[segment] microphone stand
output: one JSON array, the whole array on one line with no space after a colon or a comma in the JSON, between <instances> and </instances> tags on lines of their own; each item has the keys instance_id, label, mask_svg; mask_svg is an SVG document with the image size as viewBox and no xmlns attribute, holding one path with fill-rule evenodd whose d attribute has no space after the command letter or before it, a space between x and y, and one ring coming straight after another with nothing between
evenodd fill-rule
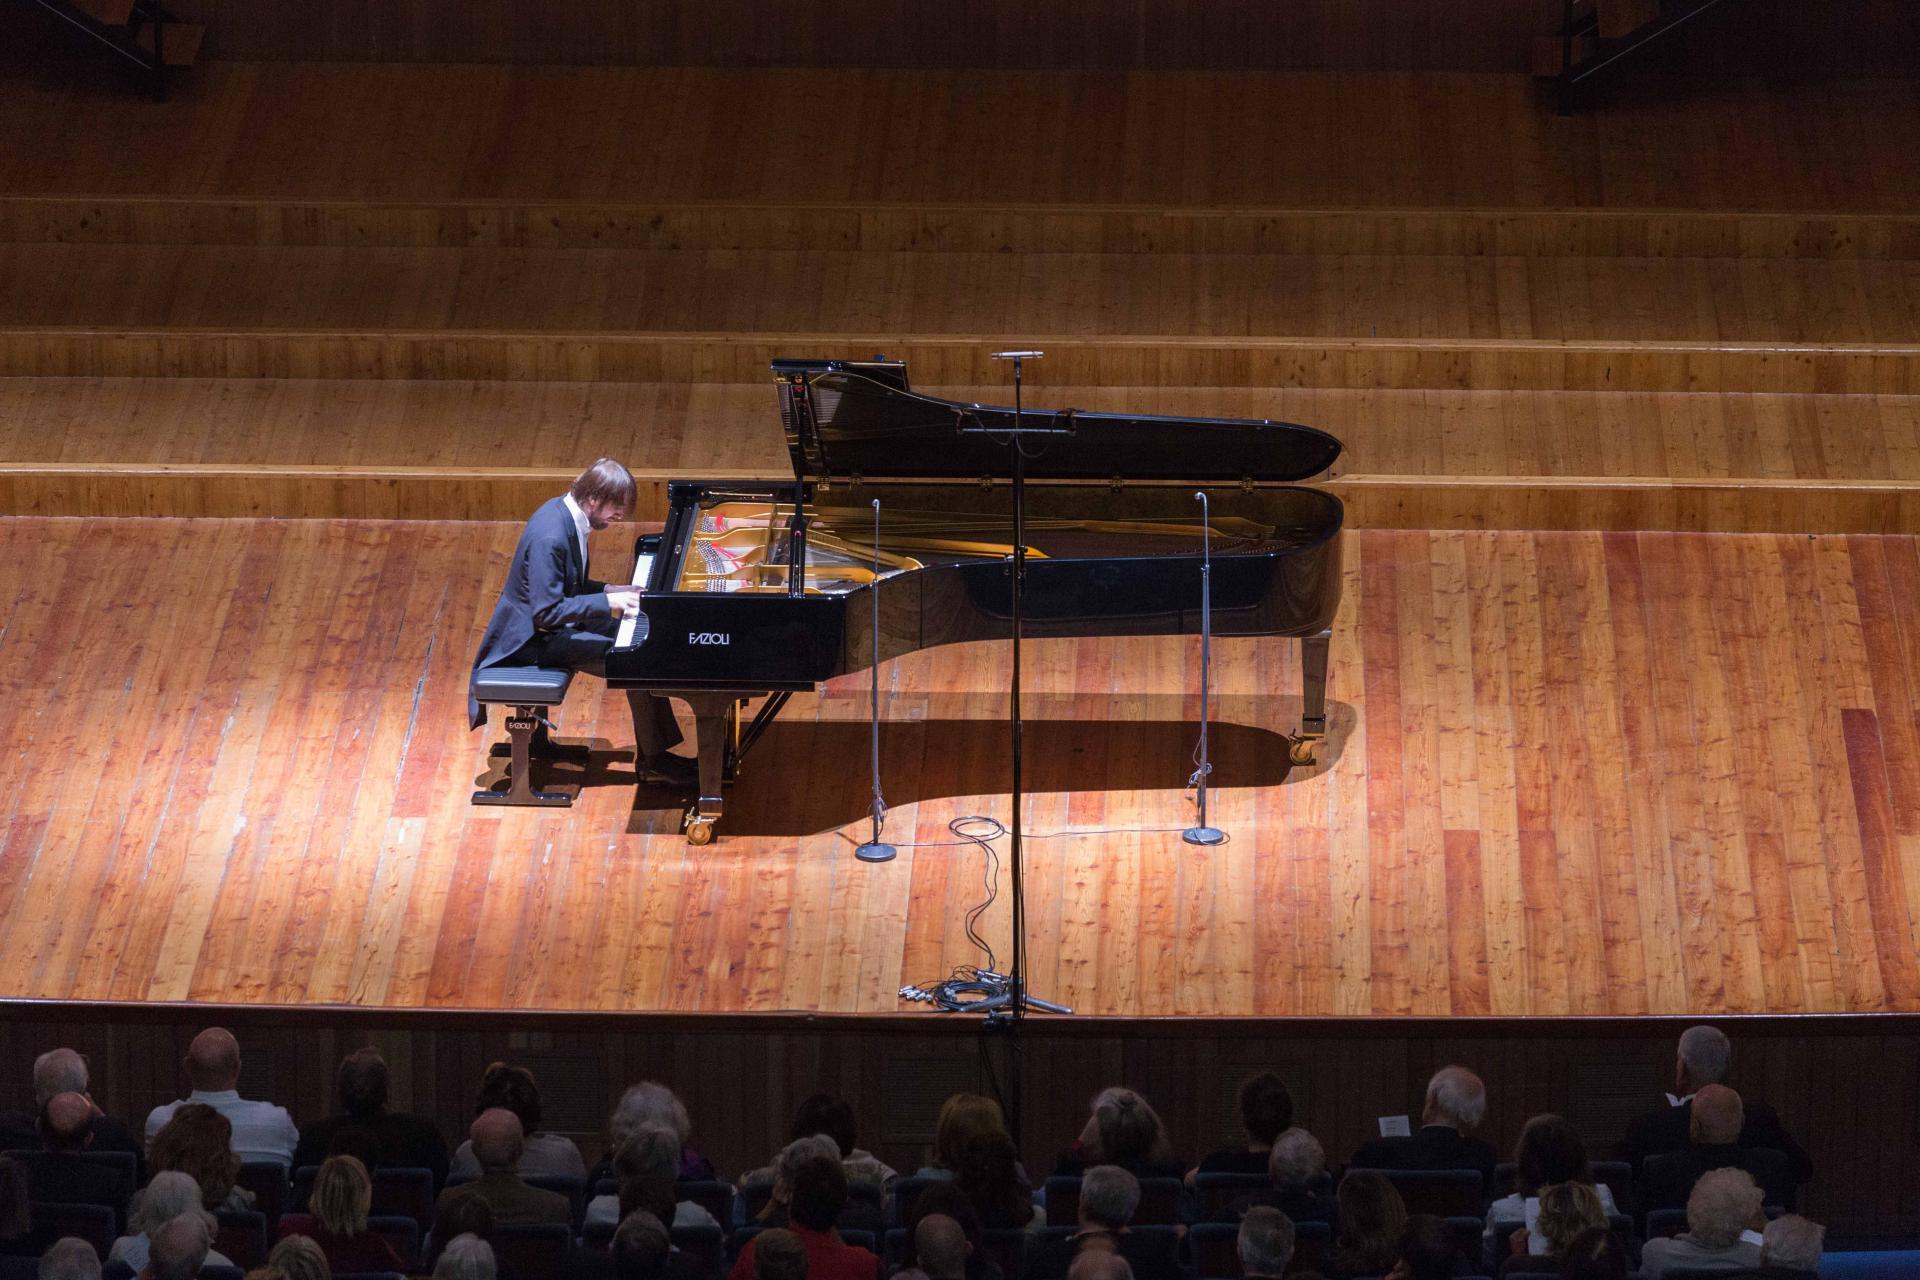
<instances>
[{"instance_id":1,"label":"microphone stand","mask_svg":"<svg viewBox=\"0 0 1920 1280\"><path fill-rule=\"evenodd\" d=\"M881 788L880 771L879 668L881 659L879 590L880 580L881 502L877 497L872 500L873 520L873 547L875 576L868 588L871 598L872 653L870 699L871 778L872 782L871 834L870 839L856 848L855 855L858 860L869 863L883 863L894 859L897 852L894 846L882 841L883 815L886 808Z\"/></svg>"},{"instance_id":2,"label":"microphone stand","mask_svg":"<svg viewBox=\"0 0 1920 1280\"><path fill-rule=\"evenodd\" d=\"M1201 609L1202 633L1201 668L1200 731L1195 772L1189 778L1189 786L1197 789L1197 822L1182 833L1184 842L1198 846L1217 846L1227 841L1226 833L1208 824L1207 801L1208 779L1212 768L1209 756L1209 734L1211 609L1210 588L1210 503L1204 491L1197 491L1194 496L1202 504L1203 518L1202 536Z\"/></svg>"}]
</instances>

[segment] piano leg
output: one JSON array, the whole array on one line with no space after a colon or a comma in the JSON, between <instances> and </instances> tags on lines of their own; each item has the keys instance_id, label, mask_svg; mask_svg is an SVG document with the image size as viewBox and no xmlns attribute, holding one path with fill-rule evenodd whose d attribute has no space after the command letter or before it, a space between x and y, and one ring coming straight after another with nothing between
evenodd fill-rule
<instances>
[{"instance_id":1,"label":"piano leg","mask_svg":"<svg viewBox=\"0 0 1920 1280\"><path fill-rule=\"evenodd\" d=\"M1299 733L1290 747L1290 758L1293 764L1307 765L1314 763L1316 745L1326 732L1326 684L1331 632L1325 631L1302 640L1303 714Z\"/></svg>"},{"instance_id":2,"label":"piano leg","mask_svg":"<svg viewBox=\"0 0 1920 1280\"><path fill-rule=\"evenodd\" d=\"M730 772L737 728L739 694L730 692L687 692L674 695L685 701L695 718L699 791L697 799L688 809L684 825L688 843L704 846L713 839L715 825L724 812L724 785Z\"/></svg>"}]
</instances>

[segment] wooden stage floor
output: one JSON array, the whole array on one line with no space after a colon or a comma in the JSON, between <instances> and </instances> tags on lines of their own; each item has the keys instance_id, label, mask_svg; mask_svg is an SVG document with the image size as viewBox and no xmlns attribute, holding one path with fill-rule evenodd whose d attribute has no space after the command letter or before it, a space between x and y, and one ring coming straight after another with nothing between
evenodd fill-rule
<instances>
[{"instance_id":1,"label":"wooden stage floor","mask_svg":"<svg viewBox=\"0 0 1920 1280\"><path fill-rule=\"evenodd\" d=\"M1912 1010L1920 1007L1915 921L1920 919L1920 547L1912 537L1359 532L1348 535L1346 597L1334 643L1332 736L1317 766L1287 771L1279 736L1298 716L1297 645L1235 641L1219 646L1218 821L1234 840L1212 852L1183 846L1195 644L1165 639L1038 643L1030 649L1032 800L1027 880L1033 989L1091 1014L1524 1015ZM576 1010L895 1010L897 988L979 960L962 928L987 873L979 848L950 842L949 820L974 813L1002 817L1004 652L980 645L919 654L882 669L890 837L927 843L878 868L852 859L866 801L865 674L798 700L755 752L716 846L686 847L671 797L634 792L625 758L603 757L571 811L473 809L466 800L487 748L463 723L466 670L517 526L451 523L14 520L0 523L0 689L9 725L0 819L0 997ZM628 743L624 703L588 681L563 711L563 731ZM983 931L1006 956L1007 881ZM617 529L594 544L603 571L624 561Z\"/></svg>"}]
</instances>

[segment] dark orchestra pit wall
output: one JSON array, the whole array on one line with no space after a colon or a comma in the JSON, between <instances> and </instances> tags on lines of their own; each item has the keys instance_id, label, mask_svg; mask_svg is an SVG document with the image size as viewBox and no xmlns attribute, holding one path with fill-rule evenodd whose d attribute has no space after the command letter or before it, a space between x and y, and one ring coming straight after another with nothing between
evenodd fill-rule
<instances>
[{"instance_id":1,"label":"dark orchestra pit wall","mask_svg":"<svg viewBox=\"0 0 1920 1280\"><path fill-rule=\"evenodd\" d=\"M58 1043L89 1055L94 1095L111 1113L139 1120L150 1107L182 1095L179 1063L194 1032L213 1022L232 1027L243 1045L242 1094L281 1102L301 1121L333 1112L333 1068L346 1052L371 1042L392 1066L392 1106L431 1115L451 1140L465 1133L474 1087L486 1063L503 1059L531 1066L542 1086L545 1127L576 1137L591 1159L603 1143L604 1118L624 1086L645 1077L667 1081L689 1106L694 1143L728 1176L765 1163L785 1138L791 1108L813 1091L833 1090L855 1103L861 1145L905 1173L921 1166L937 1106L950 1092L990 1090L985 1062L1004 1080L1004 1042L970 1017L923 1014L874 1018L559 1016L531 1013L459 1013L0 1003L0 1107L28 1106L32 1057ZM1425 1081L1434 1068L1458 1061L1481 1073L1490 1096L1483 1136L1508 1153L1528 1116L1555 1111L1573 1121L1598 1159L1671 1082L1674 1042L1686 1020L1129 1020L1037 1018L1026 1024L1022 1151L1037 1178L1079 1131L1091 1095L1119 1082L1141 1089L1167 1122L1177 1153L1190 1159L1233 1138L1238 1085L1257 1070L1277 1070L1293 1092L1300 1123L1321 1139L1337 1169L1387 1114L1418 1113ZM1920 1033L1909 1018L1728 1019L1735 1050L1730 1085L1773 1106L1810 1153L1817 1171L1799 1207L1840 1238L1911 1236L1920 1217L1920 1164L1911 1159L1920 1115Z\"/></svg>"},{"instance_id":2,"label":"dark orchestra pit wall","mask_svg":"<svg viewBox=\"0 0 1920 1280\"><path fill-rule=\"evenodd\" d=\"M929 5L913 0L821 0L777 5L738 0L352 0L184 0L177 13L210 26L209 53L218 58L416 62L620 63L654 65L981 67L1110 70L1175 67L1336 68L1526 71L1533 34L1558 15L1558 0L1368 0L1101 0L1059 5L1017 0L970 0L960 5ZM1688 57L1720 70L1749 71L1788 50L1799 75L1838 69L1900 73L1920 36L1908 7L1895 0L1828 0L1814 6L1786 0L1752 0L1705 15L1687 35Z\"/></svg>"}]
</instances>

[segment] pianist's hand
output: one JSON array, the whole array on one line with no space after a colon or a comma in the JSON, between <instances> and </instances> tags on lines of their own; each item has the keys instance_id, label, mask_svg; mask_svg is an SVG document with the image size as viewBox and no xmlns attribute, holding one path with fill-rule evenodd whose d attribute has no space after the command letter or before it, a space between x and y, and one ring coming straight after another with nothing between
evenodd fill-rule
<instances>
[{"instance_id":1,"label":"pianist's hand","mask_svg":"<svg viewBox=\"0 0 1920 1280\"><path fill-rule=\"evenodd\" d=\"M610 587L607 592L610 607L614 617L623 617L639 612L641 591L634 587Z\"/></svg>"}]
</instances>

